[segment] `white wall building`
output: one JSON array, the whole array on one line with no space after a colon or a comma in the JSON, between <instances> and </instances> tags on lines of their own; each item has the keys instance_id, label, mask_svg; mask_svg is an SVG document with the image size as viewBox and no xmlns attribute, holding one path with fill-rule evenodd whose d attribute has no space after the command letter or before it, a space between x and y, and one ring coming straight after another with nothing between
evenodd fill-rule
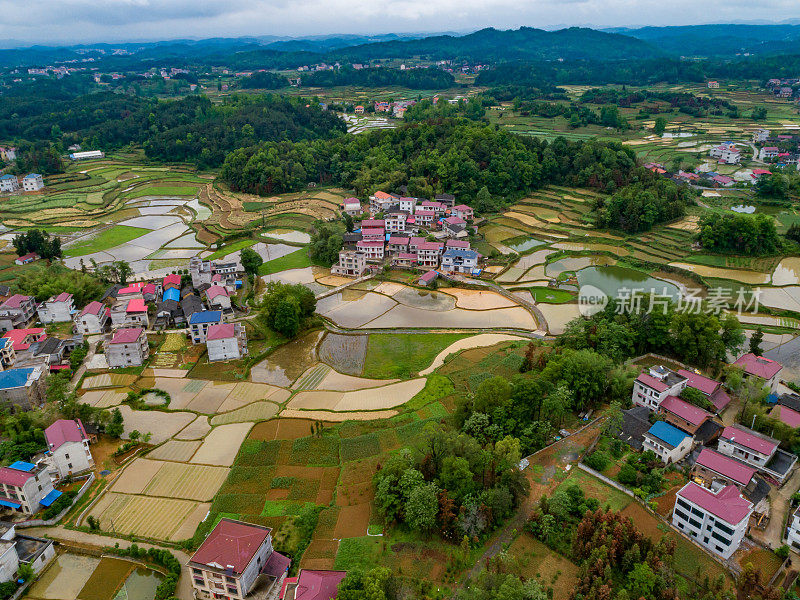
<instances>
[{"instance_id":1,"label":"white wall building","mask_svg":"<svg viewBox=\"0 0 800 600\"><path fill-rule=\"evenodd\" d=\"M662 366L654 366L649 369L648 373L642 373L635 379L632 395L633 404L645 407L655 412L666 397L672 395L678 397L687 384L687 378L680 375Z\"/></svg>"},{"instance_id":2,"label":"white wall building","mask_svg":"<svg viewBox=\"0 0 800 600\"><path fill-rule=\"evenodd\" d=\"M109 308L97 301L92 301L82 311L75 316L74 321L74 325L77 332L86 335L103 333L108 324L110 317L110 313Z\"/></svg>"},{"instance_id":3,"label":"white wall building","mask_svg":"<svg viewBox=\"0 0 800 600\"><path fill-rule=\"evenodd\" d=\"M149 355L149 347L145 331L141 328L121 328L114 332L110 340L106 343L105 350L106 357L109 367L114 368L137 366L141 366Z\"/></svg>"},{"instance_id":4,"label":"white wall building","mask_svg":"<svg viewBox=\"0 0 800 600\"><path fill-rule=\"evenodd\" d=\"M94 466L94 460L89 446L90 439L81 420L60 419L56 421L44 431L45 438L48 445L48 454L45 459L50 468L51 475L55 475L58 480L87 470Z\"/></svg>"},{"instance_id":5,"label":"white wall building","mask_svg":"<svg viewBox=\"0 0 800 600\"><path fill-rule=\"evenodd\" d=\"M737 550L747 530L749 519L753 509L752 504L742 496L736 486L730 485L720 489L716 493L693 482L689 482L677 492L672 521L673 525L686 534L699 544L726 560Z\"/></svg>"},{"instance_id":6,"label":"white wall building","mask_svg":"<svg viewBox=\"0 0 800 600\"><path fill-rule=\"evenodd\" d=\"M45 187L42 175L37 173L31 173L22 178L22 186L24 191L29 192L37 191Z\"/></svg>"},{"instance_id":7,"label":"white wall building","mask_svg":"<svg viewBox=\"0 0 800 600\"><path fill-rule=\"evenodd\" d=\"M12 193L20 189L18 178L15 176L10 174L6 174L0 177L0 192Z\"/></svg>"},{"instance_id":8,"label":"white wall building","mask_svg":"<svg viewBox=\"0 0 800 600\"><path fill-rule=\"evenodd\" d=\"M665 421L656 421L651 427L643 436L643 451L651 450L667 465L676 463L681 460L691 451L692 445L692 437L683 431Z\"/></svg>"},{"instance_id":9,"label":"white wall building","mask_svg":"<svg viewBox=\"0 0 800 600\"><path fill-rule=\"evenodd\" d=\"M245 329L240 323L221 323L209 325L207 333L206 342L209 362L224 360L233 360L238 359L247 354L247 341Z\"/></svg>"},{"instance_id":10,"label":"white wall building","mask_svg":"<svg viewBox=\"0 0 800 600\"><path fill-rule=\"evenodd\" d=\"M738 164L741 159L741 152L733 143L724 143L715 147L714 147L709 151L709 155L713 158L716 158L720 163L729 164Z\"/></svg>"},{"instance_id":11,"label":"white wall building","mask_svg":"<svg viewBox=\"0 0 800 600\"><path fill-rule=\"evenodd\" d=\"M72 321L75 308L72 294L63 292L57 296L51 297L40 305L37 310L39 319L42 323L68 322Z\"/></svg>"},{"instance_id":12,"label":"white wall building","mask_svg":"<svg viewBox=\"0 0 800 600\"><path fill-rule=\"evenodd\" d=\"M360 277L367 269L366 258L366 254L362 252L344 250L339 251L339 262L331 267L331 274L352 277Z\"/></svg>"}]
</instances>

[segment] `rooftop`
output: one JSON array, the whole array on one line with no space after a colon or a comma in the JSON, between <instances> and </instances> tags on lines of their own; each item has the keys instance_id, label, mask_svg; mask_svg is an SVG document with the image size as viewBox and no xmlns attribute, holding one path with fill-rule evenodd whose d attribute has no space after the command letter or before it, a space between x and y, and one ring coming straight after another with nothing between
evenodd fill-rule
<instances>
[{"instance_id":1,"label":"rooftop","mask_svg":"<svg viewBox=\"0 0 800 600\"><path fill-rule=\"evenodd\" d=\"M782 368L781 364L773 360L758 356L752 353L746 353L732 364L743 368L746 373L768 380L775 376Z\"/></svg>"},{"instance_id":2,"label":"rooftop","mask_svg":"<svg viewBox=\"0 0 800 600\"><path fill-rule=\"evenodd\" d=\"M8 485L17 486L23 486L33 475L32 470L22 470L14 467L18 464L16 463L8 467L4 467L0 468L0 483L4 483Z\"/></svg>"},{"instance_id":3,"label":"rooftop","mask_svg":"<svg viewBox=\"0 0 800 600\"><path fill-rule=\"evenodd\" d=\"M77 419L73 420L69 419L60 419L45 429L44 434L49 447L52 451L67 442L81 442L88 438L81 420Z\"/></svg>"},{"instance_id":4,"label":"rooftop","mask_svg":"<svg viewBox=\"0 0 800 600\"><path fill-rule=\"evenodd\" d=\"M137 341L144 331L142 328L122 328L115 331L110 342L112 344L118 344L133 343Z\"/></svg>"},{"instance_id":5,"label":"rooftop","mask_svg":"<svg viewBox=\"0 0 800 600\"><path fill-rule=\"evenodd\" d=\"M800 412L783 405L778 405L776 409L779 420L793 428L797 428L800 427Z\"/></svg>"},{"instance_id":6,"label":"rooftop","mask_svg":"<svg viewBox=\"0 0 800 600\"><path fill-rule=\"evenodd\" d=\"M103 310L104 306L103 304L97 301L92 301L84 307L80 314L82 316L86 314L100 315Z\"/></svg>"},{"instance_id":7,"label":"rooftop","mask_svg":"<svg viewBox=\"0 0 800 600\"><path fill-rule=\"evenodd\" d=\"M685 369L681 369L676 372L687 379L687 385L698 390L706 395L711 395L721 384L715 380Z\"/></svg>"},{"instance_id":8,"label":"rooftop","mask_svg":"<svg viewBox=\"0 0 800 600\"><path fill-rule=\"evenodd\" d=\"M742 425L727 426L724 430L721 437L729 440L749 449L760 453L766 455L772 454L778 445L777 441L757 433L742 426Z\"/></svg>"},{"instance_id":9,"label":"rooftop","mask_svg":"<svg viewBox=\"0 0 800 600\"><path fill-rule=\"evenodd\" d=\"M732 525L737 525L744 519L748 518L752 509L752 504L742 496L736 486L730 485L723 488L715 494L711 491L693 482L689 482L682 489L677 492L677 496L681 497L702 508L716 517Z\"/></svg>"},{"instance_id":10,"label":"rooftop","mask_svg":"<svg viewBox=\"0 0 800 600\"><path fill-rule=\"evenodd\" d=\"M228 297L229 295L227 291L224 287L217 285L213 285L206 291L207 299L211 300L219 296L223 296Z\"/></svg>"},{"instance_id":11,"label":"rooftop","mask_svg":"<svg viewBox=\"0 0 800 600\"><path fill-rule=\"evenodd\" d=\"M207 334L207 340L217 340L235 337L235 326L231 323L216 323L209 326Z\"/></svg>"},{"instance_id":12,"label":"rooftop","mask_svg":"<svg viewBox=\"0 0 800 600\"><path fill-rule=\"evenodd\" d=\"M68 302L72 300L73 295L66 292L61 292L58 296L49 298L48 302Z\"/></svg>"},{"instance_id":13,"label":"rooftop","mask_svg":"<svg viewBox=\"0 0 800 600\"><path fill-rule=\"evenodd\" d=\"M222 518L191 558L191 562L197 563L240 574L244 571L260 547L269 536L271 532L270 528Z\"/></svg>"},{"instance_id":14,"label":"rooftop","mask_svg":"<svg viewBox=\"0 0 800 600\"><path fill-rule=\"evenodd\" d=\"M675 396L670 395L660 404L660 408L673 414L693 425L698 426L713 415L710 413L698 407Z\"/></svg>"},{"instance_id":15,"label":"rooftop","mask_svg":"<svg viewBox=\"0 0 800 600\"><path fill-rule=\"evenodd\" d=\"M3 337L10 339L15 351L19 351L28 349L32 343L26 339L30 336L37 341L47 336L46 335L43 328L29 328L25 329L13 329L5 333Z\"/></svg>"},{"instance_id":16,"label":"rooftop","mask_svg":"<svg viewBox=\"0 0 800 600\"><path fill-rule=\"evenodd\" d=\"M222 315L221 311L200 311L192 314L190 318L190 324L196 324L217 323L222 320Z\"/></svg>"},{"instance_id":17,"label":"rooftop","mask_svg":"<svg viewBox=\"0 0 800 600\"><path fill-rule=\"evenodd\" d=\"M11 389L25 386L30 376L33 372L35 368L29 367L21 368L11 369L0 372L0 389Z\"/></svg>"},{"instance_id":18,"label":"rooftop","mask_svg":"<svg viewBox=\"0 0 800 600\"><path fill-rule=\"evenodd\" d=\"M301 570L297 582L296 588L294 594L294 600L329 600L336 597L338 590L338 585L346 575L346 571Z\"/></svg>"},{"instance_id":19,"label":"rooftop","mask_svg":"<svg viewBox=\"0 0 800 600\"><path fill-rule=\"evenodd\" d=\"M126 313L141 312L147 312L147 307L143 298L134 298L129 300L126 307Z\"/></svg>"},{"instance_id":20,"label":"rooftop","mask_svg":"<svg viewBox=\"0 0 800 600\"><path fill-rule=\"evenodd\" d=\"M664 421L656 421L647 432L647 435L654 437L674 448L680 445L680 444L685 438L690 437L685 432Z\"/></svg>"},{"instance_id":21,"label":"rooftop","mask_svg":"<svg viewBox=\"0 0 800 600\"><path fill-rule=\"evenodd\" d=\"M757 471L756 469L748 465L709 448L703 448L695 463L718 473L743 486L748 484Z\"/></svg>"},{"instance_id":22,"label":"rooftop","mask_svg":"<svg viewBox=\"0 0 800 600\"><path fill-rule=\"evenodd\" d=\"M6 309L10 308L13 309L20 308L24 303L28 302L32 297L20 294L15 294L8 298L1 306L0 304L0 309Z\"/></svg>"}]
</instances>

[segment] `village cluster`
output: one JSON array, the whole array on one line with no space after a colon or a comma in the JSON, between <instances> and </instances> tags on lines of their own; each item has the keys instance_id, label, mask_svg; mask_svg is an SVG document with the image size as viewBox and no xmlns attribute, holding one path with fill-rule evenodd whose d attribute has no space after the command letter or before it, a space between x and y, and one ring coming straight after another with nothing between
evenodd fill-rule
<instances>
[{"instance_id":1,"label":"village cluster","mask_svg":"<svg viewBox=\"0 0 800 600\"><path fill-rule=\"evenodd\" d=\"M666 465L675 464L690 470L690 481L677 492L671 522L677 529L708 550L724 559L730 558L739 547L750 526L761 527L770 517L769 494L772 488L780 488L789 479L798 456L779 448L779 441L738 423L723 425L718 416L732 402L722 383L687 369L672 370L663 366L654 366L641 373L635 380L632 396L633 407L625 411L619 437L633 448L642 451L651 451ZM769 389L773 416L792 428L800 426L800 396L793 393L778 393L782 364L748 352L734 362L746 379L753 378ZM787 541L796 549L800 549L800 513L795 512L789 521L786 533ZM713 409L706 410L679 397L686 388L691 388L700 394Z\"/></svg>"},{"instance_id":2,"label":"village cluster","mask_svg":"<svg viewBox=\"0 0 800 600\"><path fill-rule=\"evenodd\" d=\"M339 262L331 268L331 273L348 277L360 277L370 270L386 263L398 268L417 268L427 271L419 280L422 285L429 285L441 275L480 275L483 256L469 246L469 232L473 228L474 210L465 204L456 205L454 195L440 194L433 200L405 197L379 191L369 197L369 217L361 220L357 229L344 235L344 247L339 256ZM357 198L348 198L342 205L342 211L352 217L362 217L366 211Z\"/></svg>"}]
</instances>

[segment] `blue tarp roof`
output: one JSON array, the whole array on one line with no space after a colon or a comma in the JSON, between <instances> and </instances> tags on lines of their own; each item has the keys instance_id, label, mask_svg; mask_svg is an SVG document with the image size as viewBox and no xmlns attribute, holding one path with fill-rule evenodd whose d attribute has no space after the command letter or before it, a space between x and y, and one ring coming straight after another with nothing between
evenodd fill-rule
<instances>
[{"instance_id":1,"label":"blue tarp roof","mask_svg":"<svg viewBox=\"0 0 800 600\"><path fill-rule=\"evenodd\" d=\"M27 382L29 375L33 372L34 368L17 368L0 372L0 389L7 389L20 387L24 386Z\"/></svg>"},{"instance_id":2,"label":"blue tarp roof","mask_svg":"<svg viewBox=\"0 0 800 600\"><path fill-rule=\"evenodd\" d=\"M12 501L2 498L0 498L0 506L3 506L16 509L21 507L21 503L16 502Z\"/></svg>"},{"instance_id":3,"label":"blue tarp roof","mask_svg":"<svg viewBox=\"0 0 800 600\"><path fill-rule=\"evenodd\" d=\"M221 321L222 317L222 311L200 311L192 314L190 318L190 324L195 324L216 323Z\"/></svg>"},{"instance_id":4,"label":"blue tarp roof","mask_svg":"<svg viewBox=\"0 0 800 600\"><path fill-rule=\"evenodd\" d=\"M20 471L29 472L34 471L37 465L24 461L17 461L8 466L9 468Z\"/></svg>"},{"instance_id":5,"label":"blue tarp roof","mask_svg":"<svg viewBox=\"0 0 800 600\"><path fill-rule=\"evenodd\" d=\"M164 291L162 299L163 301L169 300L180 301L180 289L172 287L174 288L169 288Z\"/></svg>"},{"instance_id":6,"label":"blue tarp roof","mask_svg":"<svg viewBox=\"0 0 800 600\"><path fill-rule=\"evenodd\" d=\"M53 504L62 494L62 492L57 490L53 490L48 493L45 497L40 500L40 504L44 506L49 506Z\"/></svg>"},{"instance_id":7,"label":"blue tarp roof","mask_svg":"<svg viewBox=\"0 0 800 600\"><path fill-rule=\"evenodd\" d=\"M674 447L677 447L688 435L686 433L664 421L656 421L648 431L649 434L661 440Z\"/></svg>"}]
</instances>

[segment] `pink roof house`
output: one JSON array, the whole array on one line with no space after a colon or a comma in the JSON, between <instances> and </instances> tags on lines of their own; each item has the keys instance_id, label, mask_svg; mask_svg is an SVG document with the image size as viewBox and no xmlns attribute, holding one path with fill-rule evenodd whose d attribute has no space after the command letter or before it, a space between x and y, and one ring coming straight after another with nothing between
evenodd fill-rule
<instances>
[{"instance_id":1,"label":"pink roof house","mask_svg":"<svg viewBox=\"0 0 800 600\"><path fill-rule=\"evenodd\" d=\"M281 598L296 600L331 600L336 598L338 593L338 586L346 575L346 571L301 570L297 578L287 579Z\"/></svg>"},{"instance_id":2,"label":"pink roof house","mask_svg":"<svg viewBox=\"0 0 800 600\"><path fill-rule=\"evenodd\" d=\"M677 492L677 496L687 499L716 517L731 525L737 525L750 516L752 505L749 501L742 497L738 488L732 485L727 486L715 494L712 491L690 482Z\"/></svg>"},{"instance_id":3,"label":"pink roof house","mask_svg":"<svg viewBox=\"0 0 800 600\"><path fill-rule=\"evenodd\" d=\"M738 485L743 487L748 485L758 470L753 467L729 457L709 448L703 448L695 463L695 470L703 474L703 470L710 471L728 479Z\"/></svg>"}]
</instances>

